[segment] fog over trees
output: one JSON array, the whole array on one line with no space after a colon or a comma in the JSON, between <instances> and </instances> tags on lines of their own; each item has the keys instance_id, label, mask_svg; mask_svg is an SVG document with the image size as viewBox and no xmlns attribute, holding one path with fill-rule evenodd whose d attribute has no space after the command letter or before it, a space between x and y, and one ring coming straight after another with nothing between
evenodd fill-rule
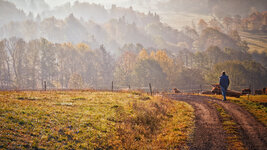
<instances>
[{"instance_id":1,"label":"fog over trees","mask_svg":"<svg viewBox=\"0 0 267 150\"><path fill-rule=\"evenodd\" d=\"M218 17L225 17L231 15L239 15L244 16L248 15L251 11L257 10L262 11L266 11L267 8L265 0L166 0L168 1L159 2L159 5L162 6L162 9L166 9L171 10L178 12L187 12L205 14L210 14L214 15Z\"/></svg>"},{"instance_id":2,"label":"fog over trees","mask_svg":"<svg viewBox=\"0 0 267 150\"><path fill-rule=\"evenodd\" d=\"M240 32L259 33L266 36L267 28L267 10L263 0L245 1L236 0L230 1L218 1L204 0L200 6L195 0L183 1L168 0L164 1L159 0L152 3L154 7L162 6L159 10L165 10L212 15L211 19L201 19L178 30L171 27L167 24L162 22L161 17L158 13L137 11L132 7L120 7L114 4L108 8L100 4L76 1L52 7L44 0L8 0L10 1L0 0L0 89L42 89L45 80L49 89L80 89L84 88L105 89L110 89L113 80L117 88L132 87L140 88L147 87L151 82L155 89L164 90L176 87L182 89L199 88L199 86L217 83L222 71L226 71L231 78L231 88L238 90L245 87L262 88L267 85L267 51L250 51L247 41L241 39ZM143 3L136 2L136 6L149 4L149 2Z\"/></svg>"}]
</instances>

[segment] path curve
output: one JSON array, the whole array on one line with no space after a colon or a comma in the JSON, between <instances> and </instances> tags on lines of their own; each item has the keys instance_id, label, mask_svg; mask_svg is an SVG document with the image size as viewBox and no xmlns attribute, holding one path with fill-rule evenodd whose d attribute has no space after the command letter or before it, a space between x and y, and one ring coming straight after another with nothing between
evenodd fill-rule
<instances>
[{"instance_id":1,"label":"path curve","mask_svg":"<svg viewBox=\"0 0 267 150\"><path fill-rule=\"evenodd\" d=\"M213 99L216 103L222 106L232 117L237 124L241 126L242 131L241 133L243 138L242 139L247 148L253 150L251 149L266 150L267 148L267 129L263 124L256 120L254 116L240 106L239 105L228 102L223 102L219 100L215 99Z\"/></svg>"},{"instance_id":2,"label":"path curve","mask_svg":"<svg viewBox=\"0 0 267 150\"><path fill-rule=\"evenodd\" d=\"M184 101L188 103L194 107L195 111L196 120L195 125L196 127L194 135L193 143L190 149L227 149L226 139L226 135L224 131L217 112L213 105L210 104L210 102L214 102L222 106L225 110L233 119L240 127L241 131L242 140L246 147L251 150L253 149L262 150L267 149L267 128L263 124L256 120L254 116L240 106L236 104L229 102L224 102L218 99L209 97L196 95L178 94L170 94L166 96L175 100Z\"/></svg>"}]
</instances>

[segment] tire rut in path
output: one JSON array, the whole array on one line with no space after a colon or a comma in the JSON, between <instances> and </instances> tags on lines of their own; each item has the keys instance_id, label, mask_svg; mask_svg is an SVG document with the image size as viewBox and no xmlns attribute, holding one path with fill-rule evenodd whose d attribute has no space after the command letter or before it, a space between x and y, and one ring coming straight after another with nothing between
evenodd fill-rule
<instances>
[{"instance_id":1,"label":"tire rut in path","mask_svg":"<svg viewBox=\"0 0 267 150\"><path fill-rule=\"evenodd\" d=\"M225 132L223 131L223 127L219 119L219 117L216 109L213 107L207 102L203 100L193 98L189 95L168 95L168 97L169 97L176 100L184 101L192 105L195 110L195 128L193 140L192 144L190 145L190 149L200 149L204 150L209 149L218 149L223 150L227 149L226 136Z\"/></svg>"}]
</instances>

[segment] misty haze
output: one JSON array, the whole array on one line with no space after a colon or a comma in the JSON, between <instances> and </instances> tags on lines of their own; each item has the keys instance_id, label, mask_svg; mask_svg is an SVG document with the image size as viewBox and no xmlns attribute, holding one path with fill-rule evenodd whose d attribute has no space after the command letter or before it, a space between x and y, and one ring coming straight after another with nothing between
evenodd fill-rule
<instances>
[{"instance_id":1,"label":"misty haze","mask_svg":"<svg viewBox=\"0 0 267 150\"><path fill-rule=\"evenodd\" d=\"M266 129L267 83L267 4L266 0L0 0L0 123L5 125L0 128L0 149L147 149L263 149L267 147ZM224 93L222 83L222 72L226 72L229 82ZM212 112L212 116L198 117L208 112ZM215 120L213 125L203 125L210 120ZM229 103L220 102L224 94L223 100L229 99ZM248 116L246 121L242 122L242 117ZM253 133L249 128L255 129ZM225 139L220 142L220 138Z\"/></svg>"}]
</instances>

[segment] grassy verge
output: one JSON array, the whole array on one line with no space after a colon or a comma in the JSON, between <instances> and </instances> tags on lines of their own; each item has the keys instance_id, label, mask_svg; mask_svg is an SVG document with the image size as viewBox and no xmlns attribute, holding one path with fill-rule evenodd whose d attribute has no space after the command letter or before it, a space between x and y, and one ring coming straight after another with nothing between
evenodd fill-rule
<instances>
[{"instance_id":1,"label":"grassy verge","mask_svg":"<svg viewBox=\"0 0 267 150\"><path fill-rule=\"evenodd\" d=\"M127 93L98 92L82 91L63 91L29 92L0 92L0 148L7 149L35 149L33 148L44 149L162 149L187 148L186 144L193 129L193 108L189 105L183 102L172 101L158 97L151 97L137 92Z\"/></svg>"},{"instance_id":2,"label":"grassy verge","mask_svg":"<svg viewBox=\"0 0 267 150\"><path fill-rule=\"evenodd\" d=\"M266 105L267 101L267 95L250 95L249 97L247 96L242 96L239 98L231 97L227 97L228 100L241 106L251 113L252 114L260 121L266 126L267 126L267 109ZM207 96L214 97L220 99L223 97L220 95L204 95Z\"/></svg>"},{"instance_id":3,"label":"grassy verge","mask_svg":"<svg viewBox=\"0 0 267 150\"><path fill-rule=\"evenodd\" d=\"M234 150L241 150L245 149L245 147L241 139L240 132L239 134L239 129L237 125L228 113L226 113L224 109L219 105L215 103L212 103L215 107L219 113L223 123L223 127L227 135L228 149Z\"/></svg>"}]
</instances>

